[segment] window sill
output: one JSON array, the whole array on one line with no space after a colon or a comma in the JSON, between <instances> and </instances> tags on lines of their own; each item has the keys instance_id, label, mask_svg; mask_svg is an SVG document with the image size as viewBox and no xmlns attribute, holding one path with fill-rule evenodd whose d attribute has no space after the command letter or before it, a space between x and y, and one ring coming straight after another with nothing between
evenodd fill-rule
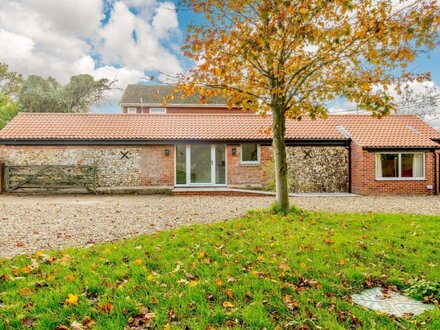
<instances>
[{"instance_id":1,"label":"window sill","mask_svg":"<svg viewBox=\"0 0 440 330\"><path fill-rule=\"evenodd\" d=\"M425 178L377 178L374 180L379 181L427 181L427 179Z\"/></svg>"},{"instance_id":2,"label":"window sill","mask_svg":"<svg viewBox=\"0 0 440 330\"><path fill-rule=\"evenodd\" d=\"M252 167L261 166L261 162L240 162L240 166L248 167Z\"/></svg>"}]
</instances>

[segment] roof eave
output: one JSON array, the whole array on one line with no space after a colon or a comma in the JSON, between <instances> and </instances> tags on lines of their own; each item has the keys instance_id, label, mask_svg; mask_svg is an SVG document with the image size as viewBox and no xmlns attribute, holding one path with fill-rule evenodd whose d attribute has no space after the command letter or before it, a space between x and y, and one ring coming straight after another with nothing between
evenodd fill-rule
<instances>
[{"instance_id":1,"label":"roof eave","mask_svg":"<svg viewBox=\"0 0 440 330\"><path fill-rule=\"evenodd\" d=\"M363 146L362 149L365 150L380 151L385 150L383 151L402 150L433 150L440 149L440 145L438 146Z\"/></svg>"},{"instance_id":2,"label":"roof eave","mask_svg":"<svg viewBox=\"0 0 440 330\"><path fill-rule=\"evenodd\" d=\"M150 139L81 139L74 138L70 139L0 139L0 145L29 146L58 145L56 146L77 145L163 145L189 143L226 143L230 144L249 143L271 144L272 140L271 138L263 139L162 139L158 140ZM346 146L349 144L349 140L345 139L286 139L286 145L291 146Z\"/></svg>"},{"instance_id":3,"label":"roof eave","mask_svg":"<svg viewBox=\"0 0 440 330\"><path fill-rule=\"evenodd\" d=\"M192 104L172 103L168 103L164 105L163 103L134 103L136 102L131 103L127 102L119 103L119 105L122 107L138 106L141 107L194 107L207 108L205 107L220 108L228 106L225 104Z\"/></svg>"}]
</instances>

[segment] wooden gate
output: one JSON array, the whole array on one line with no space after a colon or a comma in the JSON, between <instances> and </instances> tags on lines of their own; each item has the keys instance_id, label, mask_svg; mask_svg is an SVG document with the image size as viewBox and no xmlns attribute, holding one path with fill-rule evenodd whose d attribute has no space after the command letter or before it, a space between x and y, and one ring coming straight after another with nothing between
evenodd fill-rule
<instances>
[{"instance_id":1,"label":"wooden gate","mask_svg":"<svg viewBox=\"0 0 440 330\"><path fill-rule=\"evenodd\" d=\"M6 165L4 168L4 189L6 192L38 190L56 190L74 188L80 188L85 189L91 193L96 193L96 166L76 166L54 165L24 165L12 166Z\"/></svg>"}]
</instances>

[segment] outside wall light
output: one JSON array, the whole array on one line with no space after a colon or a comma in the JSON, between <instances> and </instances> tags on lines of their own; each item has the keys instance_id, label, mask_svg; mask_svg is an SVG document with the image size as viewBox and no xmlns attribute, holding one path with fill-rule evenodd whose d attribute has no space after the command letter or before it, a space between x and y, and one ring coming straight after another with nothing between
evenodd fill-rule
<instances>
[{"instance_id":1,"label":"outside wall light","mask_svg":"<svg viewBox=\"0 0 440 330\"><path fill-rule=\"evenodd\" d=\"M167 158L170 154L170 150L169 149L165 149L165 153L164 151L165 156L167 156Z\"/></svg>"},{"instance_id":2,"label":"outside wall light","mask_svg":"<svg viewBox=\"0 0 440 330\"><path fill-rule=\"evenodd\" d=\"M235 156L236 156L237 152L237 149L236 148L232 148L232 155Z\"/></svg>"}]
</instances>

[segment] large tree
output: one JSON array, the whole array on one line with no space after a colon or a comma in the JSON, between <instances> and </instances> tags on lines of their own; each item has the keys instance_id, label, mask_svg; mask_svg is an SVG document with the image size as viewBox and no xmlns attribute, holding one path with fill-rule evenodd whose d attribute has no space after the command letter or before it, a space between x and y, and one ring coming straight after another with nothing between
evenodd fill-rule
<instances>
[{"instance_id":1,"label":"large tree","mask_svg":"<svg viewBox=\"0 0 440 330\"><path fill-rule=\"evenodd\" d=\"M184 48L185 54L194 60L195 66L188 75L180 77L181 81L180 88L187 94L198 92L206 96L221 93L227 97L229 105L252 111L258 110L263 115L270 112L273 118L272 131L276 177L277 201L280 207L288 208L287 168L285 145L285 117L301 120L305 116L317 118L326 116L328 102L339 96L343 96L379 117L387 114L394 109L391 87L399 89L402 82L414 79L425 79L426 75L418 75L406 71L407 64L415 59L418 53L428 51L438 45L440 20L437 0L392 1L388 0L305 0L301 1L267 0L182 0L182 5L205 15L201 25L190 27Z\"/></svg>"},{"instance_id":2,"label":"large tree","mask_svg":"<svg viewBox=\"0 0 440 330\"><path fill-rule=\"evenodd\" d=\"M96 80L91 76L87 74L79 74L81 75L72 76L68 84L63 86L51 77L45 79L39 76L33 75L29 76L23 83L18 94L19 101L23 108L23 111L32 112L85 112L90 111L91 107L100 103L105 99L105 93L114 88L115 82L107 79L102 79Z\"/></svg>"}]
</instances>

